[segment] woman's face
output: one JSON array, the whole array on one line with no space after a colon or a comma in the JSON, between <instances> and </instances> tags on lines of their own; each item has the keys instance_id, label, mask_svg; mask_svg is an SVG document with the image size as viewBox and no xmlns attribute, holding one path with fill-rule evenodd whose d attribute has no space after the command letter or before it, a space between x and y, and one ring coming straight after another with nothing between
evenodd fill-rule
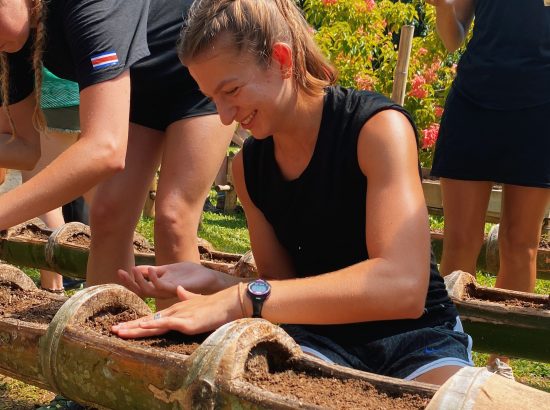
<instances>
[{"instance_id":1,"label":"woman's face","mask_svg":"<svg viewBox=\"0 0 550 410\"><path fill-rule=\"evenodd\" d=\"M13 53L18 51L23 47L29 36L31 18L30 11L30 4L32 0L0 0L0 51L4 52Z\"/></svg>"},{"instance_id":2,"label":"woman's face","mask_svg":"<svg viewBox=\"0 0 550 410\"><path fill-rule=\"evenodd\" d=\"M202 92L214 101L222 122L227 125L235 121L240 123L242 127L250 131L255 138L264 138L274 134L285 118L285 108L295 96L293 89L292 81L285 75L280 63L272 59L270 66L266 68L259 64L256 57L249 52L243 52L239 53L224 40L217 40L213 47L196 57L188 66L189 71L199 85Z\"/></svg>"}]
</instances>

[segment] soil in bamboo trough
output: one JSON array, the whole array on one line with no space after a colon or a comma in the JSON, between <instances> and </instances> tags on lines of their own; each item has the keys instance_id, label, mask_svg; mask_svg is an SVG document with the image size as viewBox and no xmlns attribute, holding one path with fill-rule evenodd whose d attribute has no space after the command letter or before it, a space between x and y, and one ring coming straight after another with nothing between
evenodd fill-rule
<instances>
[{"instance_id":1,"label":"soil in bamboo trough","mask_svg":"<svg viewBox=\"0 0 550 410\"><path fill-rule=\"evenodd\" d=\"M91 238L89 234L85 232L75 232L66 239L66 242L80 247L89 248L91 242ZM139 238L135 238L133 242L133 246L135 251L142 253L148 253L153 254L155 249L147 243L145 239Z\"/></svg>"},{"instance_id":2,"label":"soil in bamboo trough","mask_svg":"<svg viewBox=\"0 0 550 410\"><path fill-rule=\"evenodd\" d=\"M329 409L386 409L409 410L423 409L427 406L430 399L419 395L405 393L393 396L378 390L371 384L364 380L358 379L342 379L290 369L281 362L277 363L270 361L261 349L256 349L251 354L245 365L244 381L276 394L296 399L301 403L311 404Z\"/></svg>"},{"instance_id":3,"label":"soil in bamboo trough","mask_svg":"<svg viewBox=\"0 0 550 410\"><path fill-rule=\"evenodd\" d=\"M155 348L186 355L192 354L200 345L208 335L187 336L181 333L173 331L157 337L151 337L139 339L121 339L135 345ZM115 335L110 331L112 326L119 323L137 319L140 317L133 309L121 306L115 307L114 306L103 309L91 317L87 318L84 325L89 329L104 336L120 339Z\"/></svg>"},{"instance_id":4,"label":"soil in bamboo trough","mask_svg":"<svg viewBox=\"0 0 550 410\"><path fill-rule=\"evenodd\" d=\"M19 238L32 240L47 241L50 235L39 227L33 224L30 224L22 226L11 235Z\"/></svg>"},{"instance_id":5,"label":"soil in bamboo trough","mask_svg":"<svg viewBox=\"0 0 550 410\"><path fill-rule=\"evenodd\" d=\"M550 296L545 299L547 300L531 300L527 297L524 299L508 296L505 294L499 294L492 292L483 288L477 287L473 284L468 284L466 290L466 300L473 300L487 302L487 301L501 304L505 306L543 310L550 310Z\"/></svg>"},{"instance_id":6,"label":"soil in bamboo trough","mask_svg":"<svg viewBox=\"0 0 550 410\"><path fill-rule=\"evenodd\" d=\"M62 297L56 298L44 291L26 291L10 283L0 283L0 317L7 318L12 318L32 323L49 324L57 312L65 301Z\"/></svg>"}]
</instances>

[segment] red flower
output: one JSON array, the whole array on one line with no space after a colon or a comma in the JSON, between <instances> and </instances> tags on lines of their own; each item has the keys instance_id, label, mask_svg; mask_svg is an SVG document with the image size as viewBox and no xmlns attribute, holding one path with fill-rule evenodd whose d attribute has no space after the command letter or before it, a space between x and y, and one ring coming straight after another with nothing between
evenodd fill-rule
<instances>
[{"instance_id":1,"label":"red flower","mask_svg":"<svg viewBox=\"0 0 550 410\"><path fill-rule=\"evenodd\" d=\"M322 0L323 5L326 6L330 6L336 4L338 0Z\"/></svg>"},{"instance_id":2,"label":"red flower","mask_svg":"<svg viewBox=\"0 0 550 410\"><path fill-rule=\"evenodd\" d=\"M375 0L365 0L365 4L367 9L367 11L372 11L376 6Z\"/></svg>"},{"instance_id":3,"label":"red flower","mask_svg":"<svg viewBox=\"0 0 550 410\"><path fill-rule=\"evenodd\" d=\"M435 123L433 123L426 129L422 130L423 137L422 142L422 148L424 149L431 148L436 142L438 137L439 131L439 124Z\"/></svg>"},{"instance_id":4,"label":"red flower","mask_svg":"<svg viewBox=\"0 0 550 410\"><path fill-rule=\"evenodd\" d=\"M426 79L421 75L416 74L413 78L411 82L412 88L411 86L411 90L409 93L410 96L415 97L421 99L427 97L428 93L424 87L426 83Z\"/></svg>"},{"instance_id":5,"label":"red flower","mask_svg":"<svg viewBox=\"0 0 550 410\"><path fill-rule=\"evenodd\" d=\"M434 109L434 114L435 112L436 117L441 118L443 114L444 110L442 107L438 106L437 105Z\"/></svg>"}]
</instances>

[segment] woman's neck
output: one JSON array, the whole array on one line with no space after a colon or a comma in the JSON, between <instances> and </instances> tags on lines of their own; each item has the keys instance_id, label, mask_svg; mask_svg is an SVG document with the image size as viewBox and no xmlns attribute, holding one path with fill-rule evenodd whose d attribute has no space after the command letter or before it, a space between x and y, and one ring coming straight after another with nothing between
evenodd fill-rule
<instances>
[{"instance_id":1,"label":"woman's neck","mask_svg":"<svg viewBox=\"0 0 550 410\"><path fill-rule=\"evenodd\" d=\"M299 91L295 104L288 110L289 112L281 129L273 135L275 154L276 160L284 176L289 180L297 178L305 169L313 156L320 128L323 110L324 95L311 96Z\"/></svg>"}]
</instances>

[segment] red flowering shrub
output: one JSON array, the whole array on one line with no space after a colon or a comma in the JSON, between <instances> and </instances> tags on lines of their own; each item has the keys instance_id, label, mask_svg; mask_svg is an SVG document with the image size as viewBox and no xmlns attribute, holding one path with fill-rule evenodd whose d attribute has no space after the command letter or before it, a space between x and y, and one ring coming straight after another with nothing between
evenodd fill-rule
<instances>
[{"instance_id":1,"label":"red flowering shrub","mask_svg":"<svg viewBox=\"0 0 550 410\"><path fill-rule=\"evenodd\" d=\"M392 91L394 70L396 66L400 28L406 24L414 24L417 29L413 42L408 74L408 83L404 106L411 113L419 130L420 144L419 155L422 166L430 167L445 99L455 73L459 53L450 54L445 51L435 31L435 11L433 7L425 5L425 0L394 1L390 0L301 0L306 18L315 30L315 37L317 42L339 71L341 86L377 91L390 97Z\"/></svg>"}]
</instances>

